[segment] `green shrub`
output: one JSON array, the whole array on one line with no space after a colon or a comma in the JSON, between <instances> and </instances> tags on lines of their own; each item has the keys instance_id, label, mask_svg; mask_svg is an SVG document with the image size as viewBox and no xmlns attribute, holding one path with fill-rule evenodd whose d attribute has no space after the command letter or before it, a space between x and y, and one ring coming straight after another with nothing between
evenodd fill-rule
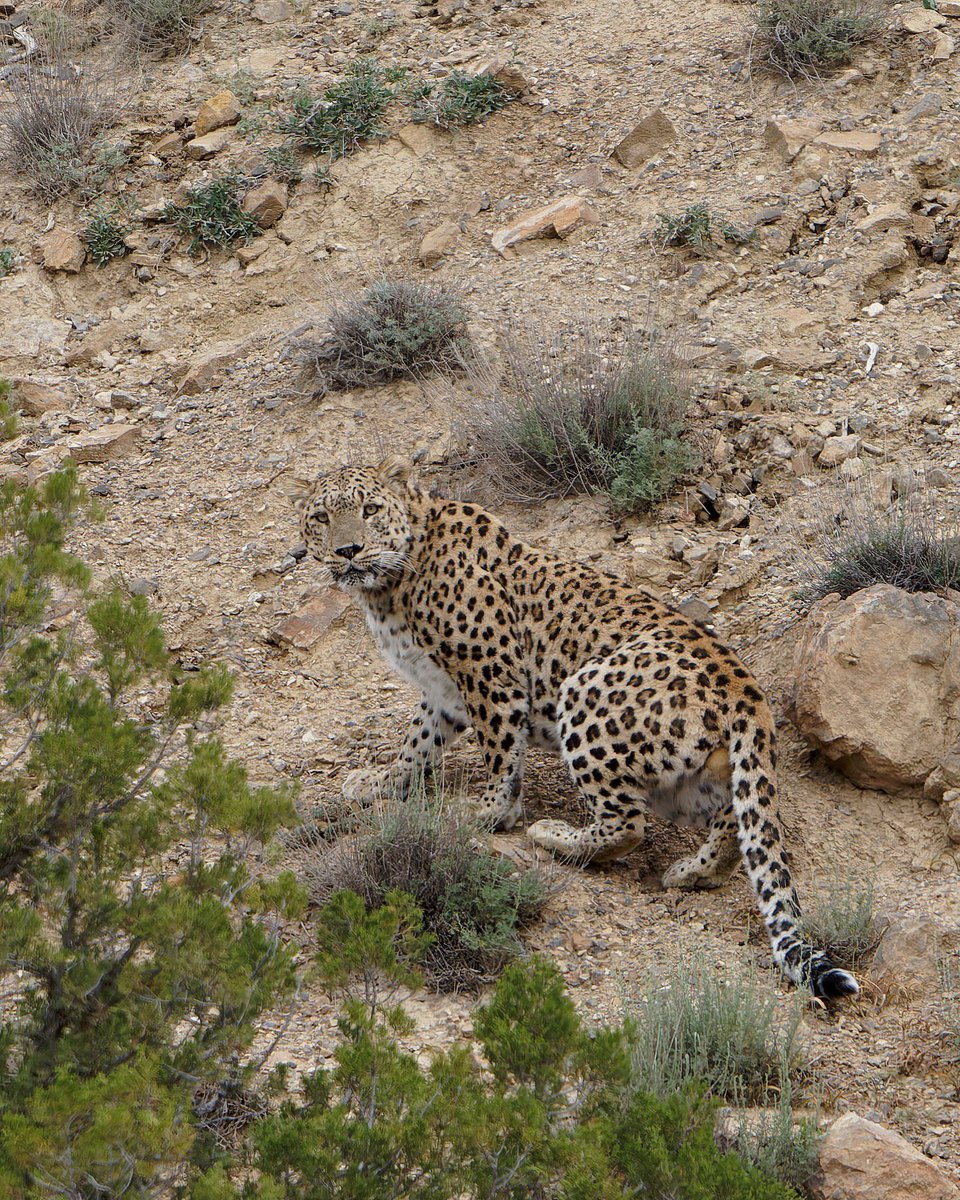
<instances>
[{"instance_id":1,"label":"green shrub","mask_svg":"<svg viewBox=\"0 0 960 1200\"><path fill-rule=\"evenodd\" d=\"M791 1105L793 1093L792 1086L788 1080L780 1091L774 1106L751 1114L751 1120L739 1113L739 1128L732 1146L742 1158L752 1163L765 1175L785 1183L803 1195L808 1195L819 1167L819 1147L822 1140L816 1117L804 1116L796 1120Z\"/></svg>"},{"instance_id":2,"label":"green shrub","mask_svg":"<svg viewBox=\"0 0 960 1200\"><path fill-rule=\"evenodd\" d=\"M107 0L107 7L124 28L136 47L141 50L153 53L166 53L186 45L190 35L200 17L212 7L213 0Z\"/></svg>"},{"instance_id":3,"label":"green shrub","mask_svg":"<svg viewBox=\"0 0 960 1200\"><path fill-rule=\"evenodd\" d=\"M643 511L666 497L695 459L682 425L691 393L679 349L649 332L632 332L620 341L599 335L590 322L581 322L569 332L545 338L541 330L531 330L506 338L501 378L481 380L480 394L467 413L465 436L471 454L478 458L492 486L508 498L523 501L582 492L609 494L618 511Z\"/></svg>"},{"instance_id":4,"label":"green shrub","mask_svg":"<svg viewBox=\"0 0 960 1200\"><path fill-rule=\"evenodd\" d=\"M190 677L173 679L158 619L141 597L89 592L89 570L64 548L69 525L85 503L73 470L52 475L36 488L0 483L0 690L4 735L0 765L0 972L9 982L0 1029L0 1192L24 1197L161 1194L179 1176L196 1133L190 1098L197 1084L256 1069L245 1061L261 1012L294 990L293 956L279 938L279 917L298 914L303 897L291 876L253 877L247 865L247 851L269 840L280 825L292 822L295 807L288 791L253 786L214 735L199 732L230 699L231 681L223 669L209 666ZM73 599L78 618L68 632L47 632L53 597Z\"/></svg>"},{"instance_id":5,"label":"green shrub","mask_svg":"<svg viewBox=\"0 0 960 1200\"><path fill-rule=\"evenodd\" d=\"M353 153L366 141L383 136L385 131L381 122L394 93L387 87L384 69L374 60L360 59L349 64L344 80L327 89L319 99L303 91L293 99L293 112L281 118L278 129L299 143L335 160Z\"/></svg>"},{"instance_id":6,"label":"green shrub","mask_svg":"<svg viewBox=\"0 0 960 1200\"><path fill-rule=\"evenodd\" d=\"M806 938L823 949L840 966L855 972L860 970L866 957L876 947L878 936L875 921L875 894L872 881L863 879L854 873L843 876L830 875L813 890L805 905L801 927Z\"/></svg>"},{"instance_id":7,"label":"green shrub","mask_svg":"<svg viewBox=\"0 0 960 1200\"><path fill-rule=\"evenodd\" d=\"M793 570L799 581L794 597L805 607L832 593L845 597L882 582L912 592L940 592L960 586L960 525L938 496L909 477L894 478L892 492L885 478L876 483L871 479L820 490L811 500L813 514L808 529L789 532L794 561Z\"/></svg>"},{"instance_id":8,"label":"green shrub","mask_svg":"<svg viewBox=\"0 0 960 1200\"><path fill-rule=\"evenodd\" d=\"M271 177L281 182L292 184L300 182L303 178L303 172L300 160L294 148L289 145L281 145L264 149L263 156L268 165Z\"/></svg>"},{"instance_id":9,"label":"green shrub","mask_svg":"<svg viewBox=\"0 0 960 1200\"><path fill-rule=\"evenodd\" d=\"M0 279L12 273L15 268L18 257L13 247L5 246L0 248Z\"/></svg>"},{"instance_id":10,"label":"green shrub","mask_svg":"<svg viewBox=\"0 0 960 1200\"><path fill-rule=\"evenodd\" d=\"M130 231L130 226L123 222L116 212L101 211L91 215L81 235L92 261L100 268L113 259L124 256L129 252L124 240Z\"/></svg>"},{"instance_id":11,"label":"green shrub","mask_svg":"<svg viewBox=\"0 0 960 1200\"><path fill-rule=\"evenodd\" d=\"M467 328L467 315L458 295L449 289L428 284L382 279L369 286L358 299L343 303L329 314L329 334L323 339L300 339L298 346L308 381L314 393L321 394L331 387L339 389L370 386L399 378L416 378L434 371L451 373L463 370L471 360L472 348Z\"/></svg>"},{"instance_id":12,"label":"green shrub","mask_svg":"<svg viewBox=\"0 0 960 1200\"><path fill-rule=\"evenodd\" d=\"M756 26L751 43L751 54L754 61L767 65L791 77L815 76L848 64L859 47L880 37L888 25L887 7L879 0L757 0L755 11Z\"/></svg>"},{"instance_id":13,"label":"green shrub","mask_svg":"<svg viewBox=\"0 0 960 1200\"><path fill-rule=\"evenodd\" d=\"M481 122L510 103L515 97L496 78L486 75L470 75L455 69L435 88L424 90L414 104L412 117L415 122L432 124L444 130Z\"/></svg>"},{"instance_id":14,"label":"green shrub","mask_svg":"<svg viewBox=\"0 0 960 1200\"><path fill-rule=\"evenodd\" d=\"M381 907L391 893L400 892L413 897L432 940L421 961L433 986L444 991L474 988L494 977L506 963L523 952L518 932L537 917L551 894L546 878L538 869L520 870L477 840L476 832L447 805L415 795L390 810L373 815L377 826L366 836L353 835L330 847L321 843L311 855L304 870L313 900L321 904L343 889L359 894L371 911Z\"/></svg>"},{"instance_id":15,"label":"green shrub","mask_svg":"<svg viewBox=\"0 0 960 1200\"><path fill-rule=\"evenodd\" d=\"M700 255L705 255L713 248L727 241L740 245L748 244L753 238L753 232L740 230L724 218L712 212L706 203L700 202L689 206L679 215L659 214L655 239L660 245L687 248Z\"/></svg>"},{"instance_id":16,"label":"green shrub","mask_svg":"<svg viewBox=\"0 0 960 1200\"><path fill-rule=\"evenodd\" d=\"M674 1095L691 1080L704 1080L712 1094L738 1102L764 1102L769 1095L789 1085L791 1073L800 1063L798 1036L801 1014L799 1003L795 1003L788 1018L780 1018L776 999L755 975L744 970L736 975L720 976L700 958L689 962L682 961L670 970L647 976L644 1000L630 1004L629 1013L635 1028L633 1043L634 1084L641 1090L664 1096Z\"/></svg>"},{"instance_id":17,"label":"green shrub","mask_svg":"<svg viewBox=\"0 0 960 1200\"><path fill-rule=\"evenodd\" d=\"M243 211L242 200L247 181L239 174L227 174L192 187L182 202L170 205L164 210L163 219L172 223L181 235L190 237L189 253L195 254L205 247L223 247L241 239L247 244L261 234L262 230L255 217Z\"/></svg>"},{"instance_id":18,"label":"green shrub","mask_svg":"<svg viewBox=\"0 0 960 1200\"><path fill-rule=\"evenodd\" d=\"M18 414L12 398L12 386L8 380L0 377L0 442L11 440L16 434L18 426Z\"/></svg>"}]
</instances>

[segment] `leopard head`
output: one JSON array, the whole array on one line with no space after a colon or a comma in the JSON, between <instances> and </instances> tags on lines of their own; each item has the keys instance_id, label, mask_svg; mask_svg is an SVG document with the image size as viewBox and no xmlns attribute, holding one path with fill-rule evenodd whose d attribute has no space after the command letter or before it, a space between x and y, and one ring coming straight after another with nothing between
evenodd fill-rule
<instances>
[{"instance_id":1,"label":"leopard head","mask_svg":"<svg viewBox=\"0 0 960 1200\"><path fill-rule=\"evenodd\" d=\"M410 565L409 554L413 538L406 483L413 465L407 460L392 455L375 467L349 467L329 472L312 481L296 480L288 493L298 511L302 537L309 554L320 563L330 582L345 590L380 590L396 580Z\"/></svg>"}]
</instances>

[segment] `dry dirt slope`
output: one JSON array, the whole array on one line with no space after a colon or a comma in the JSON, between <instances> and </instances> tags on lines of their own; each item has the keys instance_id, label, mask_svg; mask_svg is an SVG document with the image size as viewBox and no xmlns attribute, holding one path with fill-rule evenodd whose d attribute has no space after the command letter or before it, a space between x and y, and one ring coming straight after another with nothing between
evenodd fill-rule
<instances>
[{"instance_id":1,"label":"dry dirt slope","mask_svg":"<svg viewBox=\"0 0 960 1200\"><path fill-rule=\"evenodd\" d=\"M652 295L661 320L685 329L696 345L706 474L722 492L744 469L767 468L745 527L696 522L693 490L648 522L616 530L596 501L566 501L509 514L515 526L543 543L599 560L680 600L697 594L774 695L783 721L794 637L780 518L805 492L825 427L856 428L887 459L955 469L960 250L938 265L920 254L932 205L948 211L958 193L957 58L933 61L934 41L898 29L913 4L890 7L890 37L835 83L798 87L745 69L745 7L733 4L607 6L545 0L527 7L474 4L396 9L397 22L375 48L384 61L424 69L515 51L532 93L477 129L385 141L336 166L332 191L301 183L286 214L246 264L226 251L195 262L180 247L149 269L124 261L68 277L35 264L45 227L77 228L78 210L67 200L41 210L19 179L1 175L0 238L27 258L0 286L0 373L49 382L66 403L25 422L4 470L40 469L63 456L73 436L116 419L138 426L138 442L125 456L83 468L88 484L109 502L108 520L77 539L101 575L154 581L174 649L186 661L225 659L237 669L238 695L227 738L263 779L300 775L305 804L336 792L341 773L370 749L394 742L412 697L392 680L349 612L309 651L273 645L272 632L315 591L309 566L276 570L297 536L283 493L284 478L389 448L441 456L459 398L409 385L311 400L298 395L284 336L378 269L422 272L415 261L422 234L449 220L461 225L448 256L429 278L462 283L481 342L519 316L547 326L586 310L601 317L641 312ZM566 873L568 887L533 942L557 958L588 1013L612 1013L648 970L698 945L722 963L767 960L743 881L707 897L662 894L653 880L684 836L659 830L650 850L610 870ZM364 24L380 12L357 3L322 9L259 5L212 12L189 57L148 70L126 125L136 154L121 187L147 206L202 172L196 163L153 155L156 142L238 69L255 74L257 98L279 104L299 83L330 84L357 50L374 49ZM923 913L960 926L956 865L938 811L912 793L891 798L857 790L815 763L785 723L784 807L802 885L849 864L876 877L881 909ZM960 1172L956 1067L947 1062L938 997L881 1009L870 997L833 1019L811 1014L806 1023L831 1104L879 1116ZM765 214L756 246L697 262L657 253L649 238L657 214L703 199L740 222ZM563 241L530 242L507 260L491 249L490 234L531 209L569 192L586 197L601 219ZM864 150L810 144L790 163L763 135L770 118L814 115L827 133L879 134ZM677 141L646 166L628 172L609 155L640 116L661 105L677 129ZM313 995L277 1054L309 1065L328 1045L329 1006ZM467 1024L467 1004L429 998L415 1003L427 1043L443 1040ZM547 763L534 764L529 815L570 803L562 777ZM185 369L214 344L225 343L224 367L195 395L176 391ZM209 168L243 161L252 146L239 133ZM667 553L677 536L689 543L681 563ZM520 835L499 839L505 850L524 852ZM879 350L869 377L864 370L871 343Z\"/></svg>"}]
</instances>

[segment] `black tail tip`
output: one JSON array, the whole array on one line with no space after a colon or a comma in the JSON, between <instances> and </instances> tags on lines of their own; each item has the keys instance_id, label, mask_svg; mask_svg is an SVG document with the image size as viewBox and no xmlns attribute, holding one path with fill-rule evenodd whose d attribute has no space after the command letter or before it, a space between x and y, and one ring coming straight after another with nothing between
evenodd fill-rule
<instances>
[{"instance_id":1,"label":"black tail tip","mask_svg":"<svg viewBox=\"0 0 960 1200\"><path fill-rule=\"evenodd\" d=\"M815 996L825 999L835 999L847 996L855 996L859 994L859 986L855 978L850 972L827 963L815 967L811 974L810 983L811 990Z\"/></svg>"}]
</instances>

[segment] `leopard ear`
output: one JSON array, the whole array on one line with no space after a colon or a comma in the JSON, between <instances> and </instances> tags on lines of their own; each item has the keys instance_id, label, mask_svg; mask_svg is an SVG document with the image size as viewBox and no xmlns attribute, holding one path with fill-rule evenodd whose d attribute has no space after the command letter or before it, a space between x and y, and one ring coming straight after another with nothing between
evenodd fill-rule
<instances>
[{"instance_id":1,"label":"leopard ear","mask_svg":"<svg viewBox=\"0 0 960 1200\"><path fill-rule=\"evenodd\" d=\"M286 495L297 510L302 509L314 491L316 481L296 477L287 482L285 489Z\"/></svg>"},{"instance_id":2,"label":"leopard ear","mask_svg":"<svg viewBox=\"0 0 960 1200\"><path fill-rule=\"evenodd\" d=\"M376 469L376 473L383 483L405 483L414 469L412 459L399 455L390 455L382 460Z\"/></svg>"}]
</instances>

